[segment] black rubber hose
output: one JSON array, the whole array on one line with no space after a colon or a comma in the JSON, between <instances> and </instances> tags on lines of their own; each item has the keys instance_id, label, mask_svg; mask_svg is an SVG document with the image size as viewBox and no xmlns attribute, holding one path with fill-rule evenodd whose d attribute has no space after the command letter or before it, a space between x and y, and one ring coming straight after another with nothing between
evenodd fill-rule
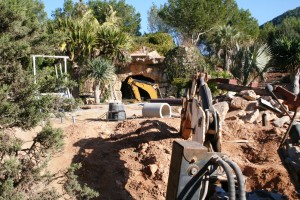
<instances>
[{"instance_id":1,"label":"black rubber hose","mask_svg":"<svg viewBox=\"0 0 300 200\"><path fill-rule=\"evenodd\" d=\"M239 199L242 200L246 200L246 195L245 186L244 182L245 183L244 177L238 165L234 162L228 158L224 158L225 162L227 162L231 168L232 168L235 173L237 177L238 185L238 189Z\"/></svg>"},{"instance_id":2,"label":"black rubber hose","mask_svg":"<svg viewBox=\"0 0 300 200\"><path fill-rule=\"evenodd\" d=\"M233 174L231 170L231 167L224 161L220 158L219 157L216 161L220 167L221 166L223 168L226 174L228 182L228 190L229 196L228 194L229 200L234 200L236 199L235 186Z\"/></svg>"}]
</instances>

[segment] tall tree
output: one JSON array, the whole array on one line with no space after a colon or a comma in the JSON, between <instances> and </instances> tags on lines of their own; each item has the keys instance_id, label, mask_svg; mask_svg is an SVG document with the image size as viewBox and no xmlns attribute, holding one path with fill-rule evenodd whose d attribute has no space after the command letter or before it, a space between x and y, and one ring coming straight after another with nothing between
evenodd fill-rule
<instances>
[{"instance_id":1,"label":"tall tree","mask_svg":"<svg viewBox=\"0 0 300 200\"><path fill-rule=\"evenodd\" d=\"M72 65L71 78L77 81L77 86L73 87L72 91L73 97L79 97L80 74L86 64L88 59L92 58L93 54L95 51L95 46L97 41L96 34L99 27L100 26L97 20L93 15L91 10L88 9L86 5L81 2L74 4L69 4L67 0L63 6L67 6L62 10L56 11L56 18L51 25L52 25L51 29L53 33L59 35L60 41L60 50L69 56Z\"/></svg>"},{"instance_id":2,"label":"tall tree","mask_svg":"<svg viewBox=\"0 0 300 200\"><path fill-rule=\"evenodd\" d=\"M239 9L236 7L231 11L232 13L232 17L227 19L227 25L229 25L233 27L235 29L242 33L243 36L247 38L244 39L250 38L253 40L254 40L258 37L259 33L259 28L258 21L253 17L252 16L249 10Z\"/></svg>"},{"instance_id":3,"label":"tall tree","mask_svg":"<svg viewBox=\"0 0 300 200\"><path fill-rule=\"evenodd\" d=\"M47 44L48 40L48 36L44 26L46 14L43 10L43 5L41 2L32 0L23 0L19 1L10 0L6 1L0 1L0 7L1 11L0 16L0 86L0 94L1 98L0 107L0 127L7 127L20 126L26 128L37 125L38 122L47 116L46 112L39 112L43 105L46 109L49 102L42 98L40 100L35 98L35 90L37 86L34 86L32 78L33 76L31 71L27 71L30 67L31 54L41 54L50 52Z\"/></svg>"},{"instance_id":4,"label":"tall tree","mask_svg":"<svg viewBox=\"0 0 300 200\"><path fill-rule=\"evenodd\" d=\"M257 20L253 18L248 10L239 9L235 1L236 0L217 0L213 1L199 0L169 0L167 4L160 8L158 13L160 18L168 25L176 30L183 37L182 41L194 44L198 44L200 40L204 38L202 37L215 28L221 26L229 26L233 27L243 34L255 39L258 35L259 31Z\"/></svg>"},{"instance_id":5,"label":"tall tree","mask_svg":"<svg viewBox=\"0 0 300 200\"><path fill-rule=\"evenodd\" d=\"M88 3L89 7L93 10L95 16L99 22L101 24L107 21L107 14L111 9L111 8L116 11L116 16L120 18L120 26L122 31L125 32L129 33L133 35L141 35L140 30L141 24L141 18L140 13L137 13L134 7L130 5L127 4L125 0L90 0Z\"/></svg>"},{"instance_id":6,"label":"tall tree","mask_svg":"<svg viewBox=\"0 0 300 200\"><path fill-rule=\"evenodd\" d=\"M56 18L53 24L53 30L61 36L61 50L70 57L73 68L72 78L76 80L79 86L80 82L80 76L87 66L87 61L99 57L111 60L114 65L121 65L127 61L126 50L130 49L130 43L131 39L127 33L123 31L120 25L121 18L117 17L117 12L110 6L106 13L105 21L101 23L96 19L92 10L88 8L88 6L81 2L73 5L65 4L69 6L65 9L74 9L66 11L61 10L58 18ZM75 87L71 93L76 97L80 95L79 87ZM65 13L70 13L70 15Z\"/></svg>"},{"instance_id":7,"label":"tall tree","mask_svg":"<svg viewBox=\"0 0 300 200\"><path fill-rule=\"evenodd\" d=\"M42 120L46 120L52 107L52 102L50 96L41 96L37 98L37 89L38 85L33 84L32 72L28 71L30 67L31 54L41 54L49 52L48 36L45 27L46 14L43 10L43 5L41 1L33 0L6 0L0 2L0 88L0 190L0 199L40 199L42 193L51 193L53 198L59 198L55 193L47 190L51 188L41 187L46 183L45 176L42 176L41 171L45 172L46 161L52 153L62 147L62 131L47 126L33 139L32 144L28 149L21 149L23 142L15 136L12 128L19 127L23 129L31 129L38 125ZM32 187L40 189L32 191Z\"/></svg>"},{"instance_id":8,"label":"tall tree","mask_svg":"<svg viewBox=\"0 0 300 200\"><path fill-rule=\"evenodd\" d=\"M150 8L148 12L148 31L151 33L162 32L169 33L173 32L172 28L165 23L159 16L158 13L162 7L162 5L159 9L154 3Z\"/></svg>"},{"instance_id":9,"label":"tall tree","mask_svg":"<svg viewBox=\"0 0 300 200\"><path fill-rule=\"evenodd\" d=\"M117 12L112 9L114 8L111 8L107 14L106 21L98 28L97 33L97 40L96 49L98 53L99 54L95 56L100 56L105 58L111 60L113 64L117 66L121 66L128 61L129 61L129 57L127 53L131 47L131 38L129 34L123 31L122 32L122 27L119 26L120 19L121 18L117 17Z\"/></svg>"},{"instance_id":10,"label":"tall tree","mask_svg":"<svg viewBox=\"0 0 300 200\"><path fill-rule=\"evenodd\" d=\"M237 6L234 0L217 0L213 1L199 0L168 0L168 3L163 6L159 13L159 17L163 19L165 23L174 28L183 35L183 39L189 43L197 44L200 38L200 36L212 30L216 26L224 24L225 21L232 16L232 9Z\"/></svg>"},{"instance_id":11,"label":"tall tree","mask_svg":"<svg viewBox=\"0 0 300 200\"><path fill-rule=\"evenodd\" d=\"M229 71L232 58L236 51L236 47L239 42L242 38L242 34L234 28L230 26L220 26L213 31L213 35L211 36L213 45L215 46L215 50L219 58L223 58L224 62L223 62L225 70Z\"/></svg>"},{"instance_id":12,"label":"tall tree","mask_svg":"<svg viewBox=\"0 0 300 200\"><path fill-rule=\"evenodd\" d=\"M168 33L173 37L177 44L179 44L180 38L180 36L176 30L172 27L166 24L163 20L158 14L159 12L162 8L162 5L159 9L154 3L150 8L148 12L148 31L151 33L156 33L160 32L164 33Z\"/></svg>"}]
</instances>

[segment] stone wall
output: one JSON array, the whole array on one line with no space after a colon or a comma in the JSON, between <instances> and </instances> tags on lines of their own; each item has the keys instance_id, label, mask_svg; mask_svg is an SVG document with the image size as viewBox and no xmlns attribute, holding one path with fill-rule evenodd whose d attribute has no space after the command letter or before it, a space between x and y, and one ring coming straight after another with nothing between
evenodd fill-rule
<instances>
[{"instance_id":1,"label":"stone wall","mask_svg":"<svg viewBox=\"0 0 300 200\"><path fill-rule=\"evenodd\" d=\"M111 91L108 101L115 100L122 101L122 94L121 90L122 84L128 77L140 75L153 80L154 82L159 84L160 90L162 95L165 96L167 86L168 86L166 74L165 74L163 65L164 57L160 55L155 51L149 53L147 52L140 52L131 54L131 63L126 66L119 69L116 76L115 75L107 85L109 90ZM93 80L87 80L85 84L82 85L81 91L85 93L91 94L93 95Z\"/></svg>"},{"instance_id":2,"label":"stone wall","mask_svg":"<svg viewBox=\"0 0 300 200\"><path fill-rule=\"evenodd\" d=\"M154 52L146 53L131 54L132 62L127 66L120 69L113 83L113 87L115 92L115 95L111 98L118 100L122 100L121 86L123 81L125 81L127 77L132 76L141 75L148 78L152 79L155 83L158 83L162 94L164 95L166 93L166 89L168 85L167 82L167 78L164 69L163 63L164 57L160 56L155 50Z\"/></svg>"}]
</instances>

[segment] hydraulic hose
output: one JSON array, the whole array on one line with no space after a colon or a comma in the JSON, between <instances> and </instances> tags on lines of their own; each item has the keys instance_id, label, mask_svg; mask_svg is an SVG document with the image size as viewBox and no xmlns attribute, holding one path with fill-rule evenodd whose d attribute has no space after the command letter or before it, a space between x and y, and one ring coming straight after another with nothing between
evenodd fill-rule
<instances>
[{"instance_id":1,"label":"hydraulic hose","mask_svg":"<svg viewBox=\"0 0 300 200\"><path fill-rule=\"evenodd\" d=\"M237 178L238 184L238 189L239 199L242 200L246 200L246 196L245 187L244 183L245 183L244 177L239 167L236 163L229 159L229 158L226 157L222 159L224 160L224 161L229 164L229 165L233 170Z\"/></svg>"},{"instance_id":2,"label":"hydraulic hose","mask_svg":"<svg viewBox=\"0 0 300 200\"><path fill-rule=\"evenodd\" d=\"M206 197L208 192L209 182L209 175L205 175L202 182L203 182L203 186L204 185L202 189L201 188L201 193L200 200L205 200Z\"/></svg>"},{"instance_id":3,"label":"hydraulic hose","mask_svg":"<svg viewBox=\"0 0 300 200\"><path fill-rule=\"evenodd\" d=\"M223 160L219 157L217 157L215 161L217 162L217 164L223 168L226 174L228 181L229 187L228 185L228 190L229 196L228 194L229 200L234 200L236 199L235 186L233 174L231 170L231 167Z\"/></svg>"}]
</instances>

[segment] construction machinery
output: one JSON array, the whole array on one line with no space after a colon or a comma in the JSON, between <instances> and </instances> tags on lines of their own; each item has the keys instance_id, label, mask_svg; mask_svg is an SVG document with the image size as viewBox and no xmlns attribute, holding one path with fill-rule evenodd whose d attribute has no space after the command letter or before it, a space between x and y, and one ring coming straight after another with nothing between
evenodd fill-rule
<instances>
[{"instance_id":1,"label":"construction machinery","mask_svg":"<svg viewBox=\"0 0 300 200\"><path fill-rule=\"evenodd\" d=\"M222 199L237 200L255 200L260 199L281 200L286 199L282 194L259 190L246 193L245 186L245 179L238 165L230 159L230 157L221 152L221 124L218 112L213 108L211 92L205 81L207 76L200 73L193 75L190 88L187 89L187 94L183 101L181 116L180 135L186 140L174 141L172 151L169 175L166 198L168 200L217 200ZM186 141L192 136L192 140Z\"/></svg>"},{"instance_id":2,"label":"construction machinery","mask_svg":"<svg viewBox=\"0 0 300 200\"><path fill-rule=\"evenodd\" d=\"M167 192L167 200L180 199L191 199L196 200L203 199L236 199L236 197L242 200L246 200L245 185L245 181L240 169L237 165L221 152L221 136L219 115L212 105L212 95L210 90L205 81L206 77L205 74L198 73L193 76L190 88L187 89L186 96L183 100L181 115L180 135L186 140L192 137L192 141L176 141L173 143L173 147L170 168Z\"/></svg>"},{"instance_id":3,"label":"construction machinery","mask_svg":"<svg viewBox=\"0 0 300 200\"><path fill-rule=\"evenodd\" d=\"M159 86L158 84L149 82L136 79L134 79L131 77L129 77L127 82L128 84L131 88L133 92L135 99L136 102L141 102L142 100L142 98L139 89L141 89L145 91L149 94L150 99L156 99L160 97L161 97L161 92L160 94Z\"/></svg>"},{"instance_id":4,"label":"construction machinery","mask_svg":"<svg viewBox=\"0 0 300 200\"><path fill-rule=\"evenodd\" d=\"M193 141L197 141L210 149L210 151L221 152L221 139L220 122L219 115L212 105L212 95L210 90L208 86L205 81L206 75L201 73L197 73L192 77L191 87L187 89L186 96L183 100L182 107L181 116L180 133L183 139L188 139L191 135Z\"/></svg>"},{"instance_id":5,"label":"construction machinery","mask_svg":"<svg viewBox=\"0 0 300 200\"><path fill-rule=\"evenodd\" d=\"M288 116L290 120L289 125L284 135L281 140L279 145L278 152L281 158L284 162L292 178L297 185L296 189L298 193L300 190L300 123L295 119L298 117L298 113L300 106L300 94L297 95L292 93L281 86L277 86L273 87L272 85L266 85L266 89L276 101L280 106L281 112L282 110L282 115ZM280 94L285 103L294 113L290 113L287 109L278 98L274 93Z\"/></svg>"}]
</instances>

